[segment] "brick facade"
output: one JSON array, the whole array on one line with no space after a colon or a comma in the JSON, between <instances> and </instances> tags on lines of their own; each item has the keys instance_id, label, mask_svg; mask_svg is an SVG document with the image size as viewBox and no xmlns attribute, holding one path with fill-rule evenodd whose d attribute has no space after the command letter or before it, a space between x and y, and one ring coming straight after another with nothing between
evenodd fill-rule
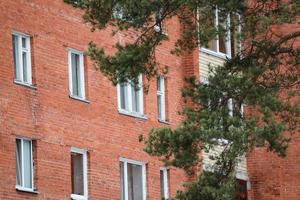
<instances>
[{"instance_id":1,"label":"brick facade","mask_svg":"<svg viewBox=\"0 0 300 200\"><path fill-rule=\"evenodd\" d=\"M122 42L127 39L121 32L112 38L109 30L91 33L90 26L82 24L82 12L65 3L61 0L22 0L6 1L0 0L0 7L0 53L0 181L0 199L7 200L42 199L70 199L71 189L71 146L88 150L88 191L90 200L107 199L120 199L120 173L119 158L123 157L147 163L147 199L160 199L160 169L163 165L157 158L151 157L142 150L144 146L138 142L138 135L147 133L151 128L165 126L175 127L181 120L177 113L182 107L182 102L180 90L183 85L184 72L181 67L182 61L180 57L168 54L180 32L178 21L175 19L169 22L172 27L168 32L170 39L157 51L157 56L162 66L169 66L169 72L167 78L167 97L168 115L170 125L159 123L157 118L156 87L156 81L151 82L148 94L144 94L144 113L148 119L142 119L119 114L117 107L117 89L99 72L95 68L89 59L85 57L85 77L87 97L90 103L83 102L69 98L68 83L68 71L67 48L71 48L83 51L87 49L87 44L92 41L105 48L108 53L113 53L113 45L118 41ZM31 138L35 140L35 171L35 184L38 194L27 193L16 191L16 171L15 140L18 136ZM12 46L12 31L17 31L30 35L32 51L33 82L36 88L25 87L14 83L13 51ZM174 195L184 179L184 172L170 169L170 193Z\"/></svg>"},{"instance_id":2,"label":"brick facade","mask_svg":"<svg viewBox=\"0 0 300 200\"><path fill-rule=\"evenodd\" d=\"M85 56L85 78L87 98L90 102L84 102L70 98L68 88L68 70L67 49L72 48L85 52L88 42L93 41L110 53L114 52L113 45L117 42L124 43L127 39L124 33L117 33L113 38L108 30L98 31L91 33L90 26L82 23L82 12L65 3L61 0L18 0L8 1L0 0L0 157L0 199L7 200L40 199L59 200L70 199L71 189L71 146L88 150L88 191L90 200L99 200L120 199L120 170L119 161L120 157L146 162L147 190L147 199L160 199L160 175L159 170L163 165L157 158L151 157L142 151L144 145L138 142L138 136L142 134L146 135L151 128L165 126L176 127L181 120L177 112L181 110L183 103L180 90L184 84L183 76L195 74L199 77L199 61L198 52L178 57L169 53L180 34L181 29L178 20L174 19L164 25L170 39L157 50L157 58L162 66L168 66L167 83L167 118L170 124L159 123L157 118L156 85L155 80L150 83L149 92L144 94L144 113L148 119L143 119L124 115L119 113L117 107L117 89L102 74L97 71L89 59ZM287 158L283 159L257 148L248 158L247 167L250 183L248 198L252 200L296 200L300 198L300 141L298 136L290 145ZM13 31L21 32L31 36L33 81L35 87L30 88L14 83L14 78L12 36ZM16 183L16 137L26 137L34 140L34 183L38 194L17 191L15 187ZM184 172L170 168L170 192L173 197L185 179Z\"/></svg>"}]
</instances>

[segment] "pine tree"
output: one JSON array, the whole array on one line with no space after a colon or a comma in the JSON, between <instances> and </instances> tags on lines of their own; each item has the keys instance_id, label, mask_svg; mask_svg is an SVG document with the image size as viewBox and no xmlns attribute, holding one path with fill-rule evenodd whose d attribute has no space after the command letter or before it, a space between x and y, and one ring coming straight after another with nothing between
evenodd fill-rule
<instances>
[{"instance_id":1,"label":"pine tree","mask_svg":"<svg viewBox=\"0 0 300 200\"><path fill-rule=\"evenodd\" d=\"M250 1L236 0L66 0L64 1L84 11L83 21L91 25L92 31L110 26L116 31L134 30L139 35L132 43L123 45L119 44L114 45L117 50L116 55L106 55L105 50L91 42L87 53L99 70L115 84L128 80L138 81L138 75L142 73L149 79L156 78L161 72L155 57L155 51L168 37L164 32L162 24L173 17L177 17L185 28L171 53L179 56L183 53L192 51L200 46L207 48L215 37L226 38L230 31L232 40L242 44L231 51L231 56L226 58L225 65L211 68L207 83L200 82L194 77L186 77L188 84L182 91L184 97L191 102L181 113L184 117L184 121L175 129L165 128L153 129L146 138L140 137L145 143L145 151L151 155L160 157L169 165L184 169L190 175L198 176L195 181L186 185L186 190L177 192L176 199L193 200L218 200L235 199L234 169L241 156L245 156L257 147L264 147L280 156L285 156L288 145L294 133L299 133L299 126L300 50L299 46L300 34L300 0L256 0ZM211 172L204 171L200 175L196 172L201 162L199 156L202 151L209 151L217 145L222 146L223 152L213 157L215 164ZM212 17L217 8L222 19L230 18L231 23L225 23L215 26ZM279 27L288 26L296 28L282 31Z\"/></svg>"}]
</instances>

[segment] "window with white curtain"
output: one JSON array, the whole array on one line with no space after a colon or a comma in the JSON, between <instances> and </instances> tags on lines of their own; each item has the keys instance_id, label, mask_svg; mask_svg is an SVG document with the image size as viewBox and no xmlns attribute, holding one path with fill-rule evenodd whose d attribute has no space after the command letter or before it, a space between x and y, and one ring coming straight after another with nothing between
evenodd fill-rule
<instances>
[{"instance_id":1,"label":"window with white curtain","mask_svg":"<svg viewBox=\"0 0 300 200\"><path fill-rule=\"evenodd\" d=\"M12 35L13 52L14 68L14 77L15 81L24 84L28 85L32 85L32 74L31 57L30 36L20 33L16 33L15 31Z\"/></svg>"},{"instance_id":2,"label":"window with white curtain","mask_svg":"<svg viewBox=\"0 0 300 200\"><path fill-rule=\"evenodd\" d=\"M87 172L87 155L86 150L79 149L73 147L71 150L71 175L72 191L71 198L74 200L87 200L88 198L88 193Z\"/></svg>"},{"instance_id":3,"label":"window with white curtain","mask_svg":"<svg viewBox=\"0 0 300 200\"><path fill-rule=\"evenodd\" d=\"M16 188L20 190L34 191L33 176L33 165L32 144L32 140L20 138L17 138L16 141Z\"/></svg>"},{"instance_id":4,"label":"window with white curtain","mask_svg":"<svg viewBox=\"0 0 300 200\"><path fill-rule=\"evenodd\" d=\"M121 158L120 161L120 171L121 193L121 200L146 200L146 173L145 164L141 162L136 161L123 158Z\"/></svg>"},{"instance_id":5,"label":"window with white curtain","mask_svg":"<svg viewBox=\"0 0 300 200\"><path fill-rule=\"evenodd\" d=\"M118 107L119 111L125 113L129 114L138 115L140 116L143 115L143 96L142 79L142 75L140 75L138 84L136 86L132 81L122 82L124 83L119 83L117 87L118 95Z\"/></svg>"},{"instance_id":6,"label":"window with white curtain","mask_svg":"<svg viewBox=\"0 0 300 200\"><path fill-rule=\"evenodd\" d=\"M160 76L160 77L157 78L157 103L158 119L161 121L166 121L166 107L165 90L165 78Z\"/></svg>"},{"instance_id":7,"label":"window with white curtain","mask_svg":"<svg viewBox=\"0 0 300 200\"><path fill-rule=\"evenodd\" d=\"M85 90L84 71L84 64L83 53L79 51L71 49L69 49L68 51L68 55L69 75L69 90L70 96L81 99L85 99Z\"/></svg>"},{"instance_id":8,"label":"window with white curtain","mask_svg":"<svg viewBox=\"0 0 300 200\"><path fill-rule=\"evenodd\" d=\"M164 200L170 199L169 198L169 180L168 182L169 176L169 170L165 167L164 167L160 169L160 178L161 194L161 198Z\"/></svg>"}]
</instances>

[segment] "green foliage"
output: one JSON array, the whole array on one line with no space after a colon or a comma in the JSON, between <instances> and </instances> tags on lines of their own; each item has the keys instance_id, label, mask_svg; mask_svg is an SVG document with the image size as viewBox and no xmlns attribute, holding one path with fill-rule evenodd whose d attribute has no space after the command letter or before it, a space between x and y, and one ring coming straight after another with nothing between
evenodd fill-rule
<instances>
[{"instance_id":1,"label":"green foliage","mask_svg":"<svg viewBox=\"0 0 300 200\"><path fill-rule=\"evenodd\" d=\"M233 175L225 176L211 172L203 171L201 176L199 177L197 181L187 184L186 185L187 190L183 192L181 191L178 192L176 198L179 200L191 200L189 199L198 200L230 200L235 199L235 179Z\"/></svg>"},{"instance_id":2,"label":"green foliage","mask_svg":"<svg viewBox=\"0 0 300 200\"><path fill-rule=\"evenodd\" d=\"M234 199L234 169L240 157L249 154L255 147L263 147L280 156L284 157L293 133L299 132L300 104L299 100L300 76L300 49L296 42L300 37L299 29L292 29L284 31L278 27L288 25L299 26L300 5L299 0L278 1L274 0L256 0L252 1L240 0L102 0L66 0L64 1L84 11L83 20L90 24L92 31L96 29L103 29L109 26L113 28L112 35L119 31L134 31L137 36L132 42L124 45L115 44L116 53L112 55L107 55L104 49L91 42L87 53L98 69L115 84L119 81L133 80L137 82L138 75L142 73L149 79L154 78L160 73L159 64L156 60L155 53L157 49L168 37L164 32L162 23L173 17L177 17L184 28L174 47L170 52L179 55L191 51L200 46L207 47L210 41L220 35L224 35L240 26L243 32L231 36L235 41L243 41L242 49L234 53L231 57L227 58L223 66L211 66L211 74L208 78L209 84L201 83L193 77L186 77L187 85L182 92L184 98L193 103L193 106L187 106L182 112L184 120L177 129L163 128L151 130L147 138L139 137L139 141L145 141L145 151L151 155L162 158L166 164L184 169L188 175L198 176L196 170L201 166L200 151L208 152L218 145L224 150L219 154L211 157L215 162L211 172L202 172L195 182L186 185L186 190L178 192L176 199L185 200L219 200ZM234 15L239 12L243 19L234 21L228 26L214 26L212 15L216 7L220 8L220 15L224 17L228 14ZM247 111L242 114L242 104ZM233 106L229 107L231 101Z\"/></svg>"}]
</instances>

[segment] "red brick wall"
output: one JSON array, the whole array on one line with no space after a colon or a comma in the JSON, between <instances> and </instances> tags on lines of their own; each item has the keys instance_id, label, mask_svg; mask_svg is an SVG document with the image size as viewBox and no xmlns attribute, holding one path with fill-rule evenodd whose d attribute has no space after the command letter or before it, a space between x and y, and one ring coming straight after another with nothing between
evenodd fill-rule
<instances>
[{"instance_id":1,"label":"red brick wall","mask_svg":"<svg viewBox=\"0 0 300 200\"><path fill-rule=\"evenodd\" d=\"M300 138L298 135L290 144L288 150L287 157L283 158L280 158L276 155L272 153L268 152L264 149L260 148L255 149L253 153L252 152L248 158L248 171L250 179L251 187L249 194L249 200L298 200L300 196Z\"/></svg>"},{"instance_id":2,"label":"red brick wall","mask_svg":"<svg viewBox=\"0 0 300 200\"><path fill-rule=\"evenodd\" d=\"M268 152L262 148L257 148L249 155L247 164L249 177L250 177L251 189L249 192L249 200L300 200L300 136L298 131L292 136L292 140L289 146L287 152L287 156L283 158L279 158L278 156L273 153ZM282 26L276 27L276 31L286 34L290 31L300 31L300 25L280 25ZM295 47L300 47L300 38L297 38L294 42Z\"/></svg>"},{"instance_id":3,"label":"red brick wall","mask_svg":"<svg viewBox=\"0 0 300 200\"><path fill-rule=\"evenodd\" d=\"M147 134L152 127L168 126L175 127L182 119L176 114L182 107L182 102L180 90L183 85L183 78L184 72L181 66L182 62L181 58L168 54L180 32L178 21L174 19L165 26L173 27L168 30L170 40L164 43L157 53L160 64L169 66L168 81L168 108L168 117L171 125L160 124L157 119L156 89L155 82L151 83L149 93L144 95L145 112L147 120L130 117L119 114L117 110L117 90L102 74L97 71L90 60L86 59L86 85L89 104L68 98L68 80L67 51L68 47L84 51L91 40L95 42L109 53L113 52L113 44L124 39L121 33L112 37L109 30L91 33L89 25L84 25L81 18L82 12L66 4L61 0L18 0L8 1L0 0L0 178L0 199L9 200L38 199L70 199L71 187L71 180L70 151L72 146L88 150L88 171L89 199L120 199L120 185L119 158L122 157L147 162L147 189L148 199L160 199L160 187L159 170L162 164L158 159L149 156L142 151L143 145L138 142L138 134ZM15 140L17 136L28 137L36 140L35 179L35 186L40 194L33 194L16 191L15 146ZM32 45L33 77L37 90L18 85L13 82L13 73L12 31L17 31L31 35ZM170 186L172 196L181 186L181 181L185 179L183 172L171 169Z\"/></svg>"}]
</instances>

